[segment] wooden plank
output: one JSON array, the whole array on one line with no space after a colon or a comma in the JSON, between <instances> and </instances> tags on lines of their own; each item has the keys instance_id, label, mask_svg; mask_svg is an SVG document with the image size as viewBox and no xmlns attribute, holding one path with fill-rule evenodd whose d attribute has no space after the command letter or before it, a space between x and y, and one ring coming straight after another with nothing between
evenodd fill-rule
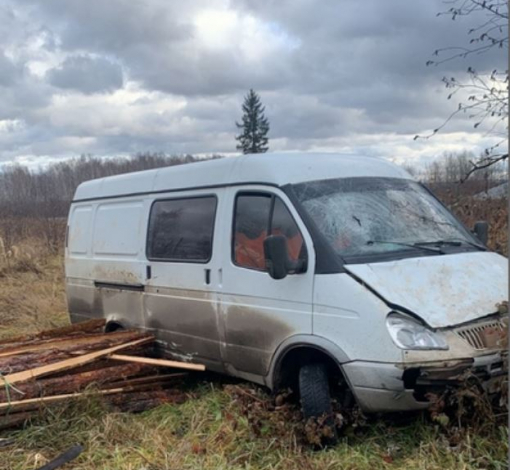
<instances>
[{"instance_id":1,"label":"wooden plank","mask_svg":"<svg viewBox=\"0 0 510 470\"><path fill-rule=\"evenodd\" d=\"M120 386L127 387L149 384L160 383L165 383L167 384L171 382L171 380L188 376L188 372L180 372L178 373L164 374L142 377L128 378L124 380L117 380L113 382L102 385L102 389L115 388Z\"/></svg>"},{"instance_id":2,"label":"wooden plank","mask_svg":"<svg viewBox=\"0 0 510 470\"><path fill-rule=\"evenodd\" d=\"M0 430L3 430L16 427L22 426L26 422L27 422L32 418L37 415L32 411L27 411L29 412L24 412L8 414L4 416L0 416ZM0 438L0 450L2 446Z\"/></svg>"},{"instance_id":3,"label":"wooden plank","mask_svg":"<svg viewBox=\"0 0 510 470\"><path fill-rule=\"evenodd\" d=\"M93 319L86 321L50 330L46 330L33 334L5 339L0 341L0 349L5 345L11 346L14 343L25 343L31 341L42 340L82 333L87 333L96 331L104 327L106 323L106 319Z\"/></svg>"},{"instance_id":4,"label":"wooden plank","mask_svg":"<svg viewBox=\"0 0 510 470\"><path fill-rule=\"evenodd\" d=\"M143 373L155 373L156 367L144 364L130 363L123 363L117 362L114 366L110 366L96 369L91 371L75 373L76 368L66 373L59 377L50 376L46 378L41 378L16 384L16 386L8 391L5 389L0 389L0 403L10 400L17 400L56 395L83 391L87 387L94 383L97 387L106 388L117 388L121 386L125 386L134 377L139 377ZM99 360L93 364L101 363L103 361ZM103 386L108 383L112 384L107 387ZM185 371L179 374L186 374Z\"/></svg>"},{"instance_id":5,"label":"wooden plank","mask_svg":"<svg viewBox=\"0 0 510 470\"><path fill-rule=\"evenodd\" d=\"M157 390L153 391L137 392L125 394L115 394L104 397L104 400L112 407L117 410L124 412L140 412L160 405L166 403L182 403L186 400L186 396L181 392L175 392L171 390Z\"/></svg>"},{"instance_id":6,"label":"wooden plank","mask_svg":"<svg viewBox=\"0 0 510 470\"><path fill-rule=\"evenodd\" d=\"M31 408L31 405L39 405L48 404L80 397L86 394L90 395L90 392L76 392L74 393L57 395L46 397L41 397L29 399L8 402L0 403L0 410L14 410L18 409ZM99 395L107 395L123 393L130 390L123 387L122 388L118 388L99 391L95 391L92 393Z\"/></svg>"},{"instance_id":7,"label":"wooden plank","mask_svg":"<svg viewBox=\"0 0 510 470\"><path fill-rule=\"evenodd\" d=\"M206 369L204 365L166 360L164 359L158 359L135 356L124 355L114 354L110 354L109 358L116 360L131 362L135 362L159 366L164 367L168 367L200 371L205 371Z\"/></svg>"},{"instance_id":8,"label":"wooden plank","mask_svg":"<svg viewBox=\"0 0 510 470\"><path fill-rule=\"evenodd\" d=\"M66 360L76 356L82 356L92 352L102 350L146 337L147 333L143 333L133 330L128 330L124 332L101 335L100 339L87 344L82 344L78 341L73 345L68 345L64 348L60 349L56 348L32 352L26 352L19 355L0 357L0 370L7 371L11 374ZM131 354L136 355L133 351Z\"/></svg>"},{"instance_id":9,"label":"wooden plank","mask_svg":"<svg viewBox=\"0 0 510 470\"><path fill-rule=\"evenodd\" d=\"M50 374L53 372L62 371L86 364L95 360L96 359L107 356L119 350L125 349L136 345L140 345L154 340L153 336L126 343L109 348L75 357L51 364L20 372L9 374L2 378L0 378L0 388L4 388L8 384L14 384L34 378Z\"/></svg>"},{"instance_id":10,"label":"wooden plank","mask_svg":"<svg viewBox=\"0 0 510 470\"><path fill-rule=\"evenodd\" d=\"M102 390L95 390L91 392L77 392L44 397L40 397L0 403L0 411L19 412L21 411L36 410L43 405L49 405L82 397L86 395L91 396L100 396L104 397L117 396L117 400L124 402L128 405L130 401L139 396L144 394L150 396L155 395L162 396L168 396L177 392L172 391L154 390L154 384L147 384L139 386L127 386ZM0 414L0 421L3 417Z\"/></svg>"},{"instance_id":11,"label":"wooden plank","mask_svg":"<svg viewBox=\"0 0 510 470\"><path fill-rule=\"evenodd\" d=\"M18 345L13 347L8 347L0 349L0 358L1 358L24 354L51 349L65 350L66 349L76 349L77 346L82 346L93 345L102 341L112 341L116 339L121 339L125 336L131 336L136 333L136 330L123 330L118 332L106 333L101 333L85 334L82 336L55 338Z\"/></svg>"}]
</instances>

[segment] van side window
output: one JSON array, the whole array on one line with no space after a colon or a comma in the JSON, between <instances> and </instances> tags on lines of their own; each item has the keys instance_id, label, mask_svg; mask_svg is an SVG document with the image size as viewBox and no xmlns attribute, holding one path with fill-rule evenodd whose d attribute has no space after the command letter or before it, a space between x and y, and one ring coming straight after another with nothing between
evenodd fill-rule
<instances>
[{"instance_id":1,"label":"van side window","mask_svg":"<svg viewBox=\"0 0 510 470\"><path fill-rule=\"evenodd\" d=\"M234 243L234 260L237 265L254 269L265 270L265 262L263 246L264 239L268 236L270 211L273 198L269 195L247 194L236 197L235 218Z\"/></svg>"},{"instance_id":2,"label":"van side window","mask_svg":"<svg viewBox=\"0 0 510 470\"><path fill-rule=\"evenodd\" d=\"M241 267L266 271L263 242L270 235L283 235L287 237L289 259L295 260L307 258L302 236L296 223L283 202L280 198L266 194L240 194L236 199L234 220L233 259L235 264Z\"/></svg>"},{"instance_id":3,"label":"van side window","mask_svg":"<svg viewBox=\"0 0 510 470\"><path fill-rule=\"evenodd\" d=\"M274 204L273 215L271 226L271 235L283 235L287 238L288 256L292 261L305 260L306 258L306 247L300 231L292 216L281 199L276 196Z\"/></svg>"},{"instance_id":4,"label":"van side window","mask_svg":"<svg viewBox=\"0 0 510 470\"><path fill-rule=\"evenodd\" d=\"M217 201L216 197L212 196L156 201L152 207L149 222L147 256L149 260L169 261L208 262L212 255L212 242Z\"/></svg>"}]
</instances>

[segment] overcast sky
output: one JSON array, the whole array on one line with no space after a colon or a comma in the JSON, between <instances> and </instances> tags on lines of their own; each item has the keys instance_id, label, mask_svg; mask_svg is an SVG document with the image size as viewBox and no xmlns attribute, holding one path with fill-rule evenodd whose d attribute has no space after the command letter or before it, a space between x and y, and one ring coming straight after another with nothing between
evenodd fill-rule
<instances>
[{"instance_id":1,"label":"overcast sky","mask_svg":"<svg viewBox=\"0 0 510 470\"><path fill-rule=\"evenodd\" d=\"M467 30L481 18L457 20L435 14L448 8L439 0L50 0L3 0L0 4L0 161L39 162L88 153L99 155L122 155L148 151L200 154L235 153L235 120L240 120L242 98L251 87L261 94L271 126L270 150L351 151L401 160L424 161L445 151L464 150L478 152L492 141L482 130L476 132L468 119L457 119L434 139L413 141L413 136L437 128L458 103L446 100L447 92L441 82L443 75L460 76L470 64L480 69L506 68L506 51L431 67L424 66L438 47L467 45Z\"/></svg>"}]
</instances>

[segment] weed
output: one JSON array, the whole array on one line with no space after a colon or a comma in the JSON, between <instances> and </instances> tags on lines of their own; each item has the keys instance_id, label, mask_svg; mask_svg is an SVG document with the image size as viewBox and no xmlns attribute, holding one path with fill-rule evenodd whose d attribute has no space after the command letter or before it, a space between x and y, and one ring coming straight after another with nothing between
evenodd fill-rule
<instances>
[{"instance_id":1,"label":"weed","mask_svg":"<svg viewBox=\"0 0 510 470\"><path fill-rule=\"evenodd\" d=\"M73 464L72 468L78 470L149 469L270 469L274 470L315 469L426 469L461 468L469 470L506 468L508 437L506 426L495 426L482 436L467 428L458 441L454 441L440 425L430 423L425 416L419 417L410 424L398 425L388 420L376 420L363 427L343 434L337 447L317 452L304 443L299 412L293 404L276 406L273 399L260 388L245 384L227 385L215 382L197 380L187 386L188 400L181 404L170 404L136 415L109 412L91 396L56 411L47 411L33 424L8 436L15 438L15 444L0 450L0 469L19 470L31 469L49 460L76 443L84 445L85 451Z\"/></svg>"}]
</instances>

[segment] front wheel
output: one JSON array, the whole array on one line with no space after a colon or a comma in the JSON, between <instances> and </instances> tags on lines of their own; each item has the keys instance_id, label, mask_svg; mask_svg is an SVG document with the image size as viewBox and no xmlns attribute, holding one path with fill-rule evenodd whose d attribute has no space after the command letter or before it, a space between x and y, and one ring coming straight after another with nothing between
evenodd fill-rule
<instances>
[{"instance_id":1,"label":"front wheel","mask_svg":"<svg viewBox=\"0 0 510 470\"><path fill-rule=\"evenodd\" d=\"M309 440L316 444L323 444L332 445L336 444L338 440L333 413L328 375L326 366L321 363L306 364L302 366L299 373L299 387L302 410L304 418L307 423L307 433ZM313 423L312 427L309 423Z\"/></svg>"}]
</instances>

